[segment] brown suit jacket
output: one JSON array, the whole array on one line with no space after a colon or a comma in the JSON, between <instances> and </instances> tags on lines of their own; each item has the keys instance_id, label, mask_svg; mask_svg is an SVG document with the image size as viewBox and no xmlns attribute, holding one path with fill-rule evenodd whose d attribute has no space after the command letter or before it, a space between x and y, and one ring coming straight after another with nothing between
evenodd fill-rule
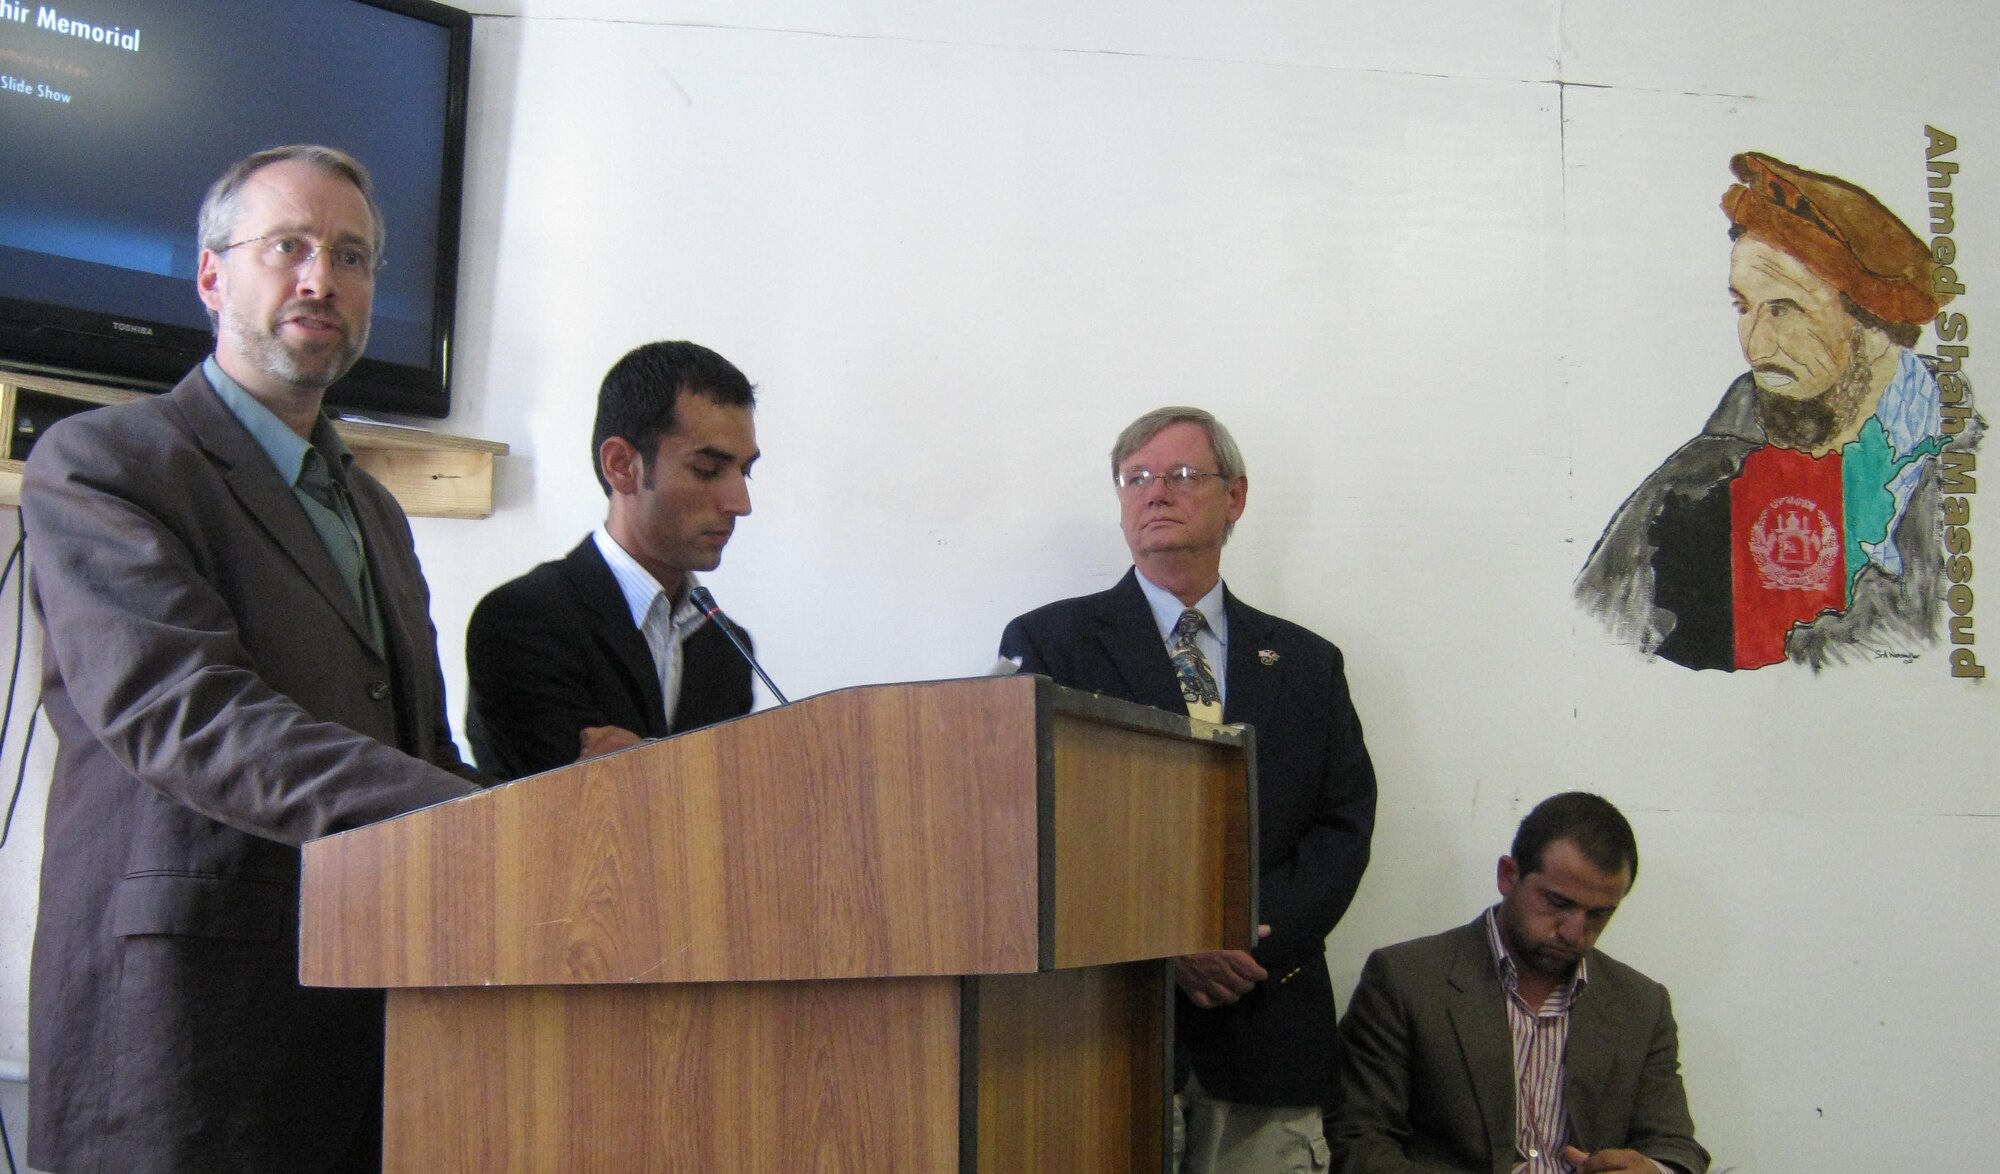
<instances>
[{"instance_id":1,"label":"brown suit jacket","mask_svg":"<svg viewBox=\"0 0 2000 1174\"><path fill-rule=\"evenodd\" d=\"M1507 1174L1514 1161L1516 1122L1513 1043L1500 981L1482 918L1455 930L1377 950L1368 959L1341 1025L1344 1099L1327 1126L1337 1169L1346 1174ZM1593 949L1589 956L1589 981L1572 1006L1565 1066L1564 1094L1572 1143L1583 1149L1630 1148L1691 1174L1706 1172L1710 1156L1696 1141L1679 1070L1677 1032L1666 989L1643 974Z\"/></svg>"},{"instance_id":2,"label":"brown suit jacket","mask_svg":"<svg viewBox=\"0 0 2000 1174\"><path fill-rule=\"evenodd\" d=\"M21 501L37 610L44 628L44 704L60 743L49 800L30 1000L31 1164L50 1171L310 1171L326 1169L379 1133L382 1029L379 993L303 989L297 982L300 843L475 791L449 735L428 598L405 516L384 488L357 469L347 475L386 629L387 657L373 647L368 624L288 485L197 369L169 394L90 412L50 428L28 461Z\"/></svg>"}]
</instances>

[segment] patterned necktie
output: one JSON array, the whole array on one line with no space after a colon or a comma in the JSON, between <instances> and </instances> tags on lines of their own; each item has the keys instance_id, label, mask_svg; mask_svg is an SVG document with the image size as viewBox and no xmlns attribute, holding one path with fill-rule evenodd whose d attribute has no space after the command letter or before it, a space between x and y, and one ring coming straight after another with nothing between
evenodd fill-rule
<instances>
[{"instance_id":1,"label":"patterned necktie","mask_svg":"<svg viewBox=\"0 0 2000 1174\"><path fill-rule=\"evenodd\" d=\"M1215 723L1222 722L1222 707L1215 678L1209 663L1196 642L1196 636L1206 623L1203 614L1195 608L1188 608L1183 611L1171 634L1172 643L1171 656L1183 698L1190 716Z\"/></svg>"}]
</instances>

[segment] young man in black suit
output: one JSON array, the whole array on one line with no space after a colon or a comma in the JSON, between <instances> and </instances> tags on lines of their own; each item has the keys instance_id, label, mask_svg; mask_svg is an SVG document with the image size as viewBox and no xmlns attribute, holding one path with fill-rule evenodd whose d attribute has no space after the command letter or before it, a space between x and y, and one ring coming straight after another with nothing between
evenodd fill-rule
<instances>
[{"instance_id":1,"label":"young man in black suit","mask_svg":"<svg viewBox=\"0 0 2000 1174\"><path fill-rule=\"evenodd\" d=\"M1224 951L1181 958L1176 964L1178 1053L1193 1074L1181 1073L1176 1163L1184 1171L1325 1170L1328 1157L1320 1119L1339 1093L1334 1001L1324 955L1325 939L1348 907L1368 861L1376 783L1336 647L1308 630L1245 605L1226 589L1220 577L1220 552L1248 497L1242 456L1226 429L1204 410L1171 406L1144 415L1121 434L1112 452L1111 468L1134 569L1109 591L1050 604L1011 621L1001 638L1001 655L1061 683L1211 720L1250 723L1257 730L1261 943L1254 952Z\"/></svg>"},{"instance_id":2,"label":"young man in black suit","mask_svg":"<svg viewBox=\"0 0 2000 1174\"><path fill-rule=\"evenodd\" d=\"M688 729L748 713L752 705L750 668L690 598L697 571L714 570L739 518L751 513L747 478L757 458L753 387L738 369L714 351L690 342L654 342L630 351L607 374L601 386L593 438L594 468L609 501L606 522L561 560L545 563L492 591L474 610L466 637L470 696L466 732L482 770L513 779Z\"/></svg>"}]
</instances>

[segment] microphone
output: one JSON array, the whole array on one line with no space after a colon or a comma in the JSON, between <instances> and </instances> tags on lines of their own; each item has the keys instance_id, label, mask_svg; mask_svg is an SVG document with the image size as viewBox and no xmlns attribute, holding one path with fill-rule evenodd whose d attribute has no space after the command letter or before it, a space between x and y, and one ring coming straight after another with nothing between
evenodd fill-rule
<instances>
[{"instance_id":1,"label":"microphone","mask_svg":"<svg viewBox=\"0 0 2000 1174\"><path fill-rule=\"evenodd\" d=\"M695 586L690 592L690 598L707 618L720 628L780 704L789 704L788 700L771 679L725 617L711 594L705 587Z\"/></svg>"}]
</instances>

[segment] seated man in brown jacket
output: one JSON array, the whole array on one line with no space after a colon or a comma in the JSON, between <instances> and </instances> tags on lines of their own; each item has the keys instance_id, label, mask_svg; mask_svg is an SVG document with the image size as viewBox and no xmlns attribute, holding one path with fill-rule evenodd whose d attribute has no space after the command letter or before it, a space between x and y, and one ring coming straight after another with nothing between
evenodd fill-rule
<instances>
[{"instance_id":1,"label":"seated man in brown jacket","mask_svg":"<svg viewBox=\"0 0 2000 1174\"><path fill-rule=\"evenodd\" d=\"M1343 1099L1328 1128L1338 1167L1349 1174L1430 1171L1554 1174L1614 1172L1705 1174L1710 1156L1695 1140L1679 1070L1677 1032L1665 987L1594 949L1596 941L1637 876L1638 856L1632 828L1614 806L1596 795L1572 792L1546 799L1521 822L1511 853L1498 861L1499 902L1467 926L1373 952L1341 1024Z\"/></svg>"}]
</instances>

